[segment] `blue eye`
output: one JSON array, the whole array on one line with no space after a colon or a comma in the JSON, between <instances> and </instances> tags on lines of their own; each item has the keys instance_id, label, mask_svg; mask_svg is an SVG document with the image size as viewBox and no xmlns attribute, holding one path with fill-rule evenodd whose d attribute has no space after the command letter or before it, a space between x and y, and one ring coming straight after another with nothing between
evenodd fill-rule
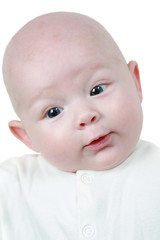
<instances>
[{"instance_id":1,"label":"blue eye","mask_svg":"<svg viewBox=\"0 0 160 240\"><path fill-rule=\"evenodd\" d=\"M98 85L93 88L90 93L91 96L97 95L104 91L107 86L108 85L103 84L105 85Z\"/></svg>"},{"instance_id":2,"label":"blue eye","mask_svg":"<svg viewBox=\"0 0 160 240\"><path fill-rule=\"evenodd\" d=\"M56 108L51 108L47 113L47 118L53 118L60 114L63 110L62 108L54 107Z\"/></svg>"}]
</instances>

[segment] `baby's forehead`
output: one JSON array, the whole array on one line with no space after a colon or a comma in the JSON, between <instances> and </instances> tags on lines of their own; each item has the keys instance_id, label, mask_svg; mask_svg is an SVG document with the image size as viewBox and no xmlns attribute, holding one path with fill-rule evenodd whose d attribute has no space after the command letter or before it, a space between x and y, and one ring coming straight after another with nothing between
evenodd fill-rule
<instances>
[{"instance_id":1,"label":"baby's forehead","mask_svg":"<svg viewBox=\"0 0 160 240\"><path fill-rule=\"evenodd\" d=\"M74 55L76 55L76 51L81 51L85 47L85 51L89 49L92 51L94 49L101 49L102 55L104 47L109 52L113 54L118 58L123 59L122 55L119 49L108 32L104 28L103 26L94 20L86 16L80 14L72 13L51 13L39 17L33 20L26 24L23 28L19 30L17 34L13 37L8 46L4 58L3 67L4 79L7 89L12 101L17 101L18 94L21 95L19 89L21 90L21 86L27 84L27 79L22 76L23 69L27 69L27 66L32 66L32 70L35 63L34 59L36 58L36 65L40 60L47 64L47 58L51 57L56 61L63 59L63 55L67 53L70 58L72 58L72 54L70 54L70 49L74 49ZM31 71L30 70L30 74L34 74L34 71ZM50 53L52 50L52 57ZM20 95L18 100L20 101ZM46 54L48 50L48 55Z\"/></svg>"},{"instance_id":2,"label":"baby's forehead","mask_svg":"<svg viewBox=\"0 0 160 240\"><path fill-rule=\"evenodd\" d=\"M90 38L90 36L94 34L94 33L96 29L96 35L94 35L94 37L98 36L98 32L97 30L102 28L103 27L99 24L99 28L95 28L95 23L98 23L88 17L77 14L70 14L68 13L62 14L58 13L60 14L54 15L50 14L38 17L27 24L21 29L17 32L17 33L13 38L11 42L13 47L19 49L23 48L24 52L26 50L33 49L31 48L38 44L42 44L44 41L51 40L55 42L60 42L65 40L66 39L77 39L81 36L88 38Z\"/></svg>"},{"instance_id":3,"label":"baby's forehead","mask_svg":"<svg viewBox=\"0 0 160 240\"><path fill-rule=\"evenodd\" d=\"M72 13L53 13L40 16L26 24L23 28L19 30L17 34L13 37L8 47L6 52L5 57L6 66L10 64L10 68L8 70L13 66L19 63L23 63L24 64L38 54L38 56L51 45L56 48L56 51L67 47L75 42L79 45L85 44L89 46L95 47L99 47L100 45L104 45L106 49L116 53L117 55L118 49L112 38L102 25L90 18L86 16L80 14Z\"/></svg>"},{"instance_id":4,"label":"baby's forehead","mask_svg":"<svg viewBox=\"0 0 160 240\"><path fill-rule=\"evenodd\" d=\"M80 14L70 13L54 13L52 14L47 14L39 17L31 21L24 26L13 38L10 45L10 50L12 53L12 55L15 55L25 59L30 56L41 50L41 47L46 46L49 42L62 44L66 41L72 43L72 41L77 41L78 45L85 41L88 42L96 42L96 40L104 40L108 45L113 45L113 40L109 34L104 28L103 26L94 20L86 16Z\"/></svg>"}]
</instances>

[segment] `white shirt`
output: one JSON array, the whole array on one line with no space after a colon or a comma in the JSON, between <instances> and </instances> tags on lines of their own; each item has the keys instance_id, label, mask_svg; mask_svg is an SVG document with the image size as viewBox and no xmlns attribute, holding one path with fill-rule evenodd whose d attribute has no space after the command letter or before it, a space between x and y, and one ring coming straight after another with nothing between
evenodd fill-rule
<instances>
[{"instance_id":1,"label":"white shirt","mask_svg":"<svg viewBox=\"0 0 160 240\"><path fill-rule=\"evenodd\" d=\"M64 172L56 169L40 155L29 155L9 160L0 164L0 240L160 240L160 149L151 143L139 141L134 151L127 160L120 165L110 170L102 171L96 171L80 170L75 173Z\"/></svg>"}]
</instances>

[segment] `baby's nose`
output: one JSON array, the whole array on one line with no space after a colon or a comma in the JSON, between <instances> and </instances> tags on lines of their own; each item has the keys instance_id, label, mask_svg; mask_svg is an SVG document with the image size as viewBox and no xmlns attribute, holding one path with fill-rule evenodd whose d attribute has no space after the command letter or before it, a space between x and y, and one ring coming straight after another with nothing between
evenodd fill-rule
<instances>
[{"instance_id":1,"label":"baby's nose","mask_svg":"<svg viewBox=\"0 0 160 240\"><path fill-rule=\"evenodd\" d=\"M94 111L90 112L85 112L80 114L77 122L77 127L78 129L82 129L86 127L88 125L95 123L99 120L100 116L100 114L98 112Z\"/></svg>"}]
</instances>

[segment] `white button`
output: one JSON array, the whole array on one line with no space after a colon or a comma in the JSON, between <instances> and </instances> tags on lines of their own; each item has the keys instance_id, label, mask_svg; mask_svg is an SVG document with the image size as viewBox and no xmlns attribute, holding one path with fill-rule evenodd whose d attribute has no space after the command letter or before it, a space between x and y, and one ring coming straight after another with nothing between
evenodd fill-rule
<instances>
[{"instance_id":1,"label":"white button","mask_svg":"<svg viewBox=\"0 0 160 240\"><path fill-rule=\"evenodd\" d=\"M91 184L93 181L93 176L88 174L83 174L81 177L82 182L86 184Z\"/></svg>"},{"instance_id":2,"label":"white button","mask_svg":"<svg viewBox=\"0 0 160 240\"><path fill-rule=\"evenodd\" d=\"M82 232L83 232L84 237L90 239L88 238L92 238L95 234L95 230L93 226L91 225L85 225L83 228Z\"/></svg>"}]
</instances>

